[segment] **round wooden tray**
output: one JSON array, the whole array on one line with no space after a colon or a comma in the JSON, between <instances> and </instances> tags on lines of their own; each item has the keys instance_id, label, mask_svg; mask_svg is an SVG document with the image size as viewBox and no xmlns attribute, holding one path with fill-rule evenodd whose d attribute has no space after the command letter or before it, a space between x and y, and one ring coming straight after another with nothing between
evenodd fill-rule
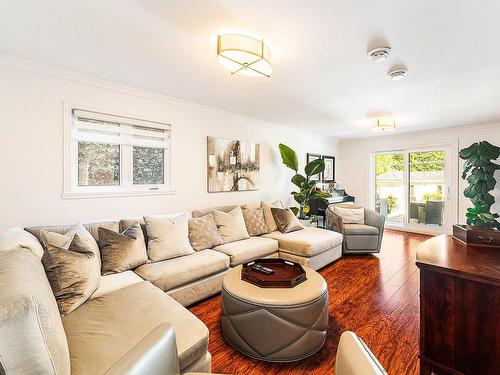
<instances>
[{"instance_id":1,"label":"round wooden tray","mask_svg":"<svg viewBox=\"0 0 500 375\"><path fill-rule=\"evenodd\" d=\"M257 259L257 260L249 262L243 264L241 272L241 279L257 286L264 288L292 288L306 280L306 274L302 266L298 263L282 260L284 259ZM252 268L255 263L271 269L275 272L271 274L266 274L258 271Z\"/></svg>"}]
</instances>

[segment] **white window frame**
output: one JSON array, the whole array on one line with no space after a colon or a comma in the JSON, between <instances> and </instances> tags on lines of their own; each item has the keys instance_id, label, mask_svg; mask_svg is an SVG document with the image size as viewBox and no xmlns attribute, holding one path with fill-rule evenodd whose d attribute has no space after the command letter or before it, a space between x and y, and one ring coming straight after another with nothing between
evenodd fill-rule
<instances>
[{"instance_id":1,"label":"white window frame","mask_svg":"<svg viewBox=\"0 0 500 375\"><path fill-rule=\"evenodd\" d=\"M162 121L139 119L140 116L129 114L112 114L108 111L64 103L64 157L63 186L62 199L69 199L94 198L108 197L131 196L163 195L175 194L173 187L171 172L172 152L172 125ZM133 185L133 145L122 145L120 155L120 186L78 186L78 141L73 135L75 128L74 111L82 111L91 113L103 119L118 120L127 126L136 125L167 130L169 134L166 138L164 152L164 183L155 185ZM120 134L120 141L127 136L126 132Z\"/></svg>"},{"instance_id":2,"label":"white window frame","mask_svg":"<svg viewBox=\"0 0 500 375\"><path fill-rule=\"evenodd\" d=\"M458 182L459 174L455 176L454 174L458 169L458 141L453 143L421 144L399 148L380 148L371 150L370 164L369 205L371 209L375 210L375 155L383 153L403 153L404 157L404 171L403 175L404 191L404 212L403 223L386 222L386 227L396 229L412 232L430 234L435 235L445 233L451 233L452 225L458 221ZM445 184L444 199L445 203L448 207L445 210L444 225L441 227L435 227L418 224L410 224L408 221L409 185L409 154L413 152L424 152L427 151L445 151L446 156L445 163Z\"/></svg>"}]
</instances>

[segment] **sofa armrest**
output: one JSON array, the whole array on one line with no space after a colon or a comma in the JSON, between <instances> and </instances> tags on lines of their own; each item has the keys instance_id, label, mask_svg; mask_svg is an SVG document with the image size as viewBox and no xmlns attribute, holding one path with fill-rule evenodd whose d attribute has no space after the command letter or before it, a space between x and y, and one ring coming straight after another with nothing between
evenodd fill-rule
<instances>
[{"instance_id":1,"label":"sofa armrest","mask_svg":"<svg viewBox=\"0 0 500 375\"><path fill-rule=\"evenodd\" d=\"M153 375L176 375L180 374L179 367L177 350L174 330L172 326L166 323L162 323L155 328L144 338L130 350L116 363L106 372L106 375L140 375L144 374Z\"/></svg>"},{"instance_id":2,"label":"sofa armrest","mask_svg":"<svg viewBox=\"0 0 500 375\"><path fill-rule=\"evenodd\" d=\"M44 251L42 246L40 242L30 233L19 227L13 227L9 228L0 235L0 251L8 250L15 248L25 248L29 250L39 258L43 256Z\"/></svg>"},{"instance_id":3,"label":"sofa armrest","mask_svg":"<svg viewBox=\"0 0 500 375\"><path fill-rule=\"evenodd\" d=\"M335 375L386 375L388 374L364 342L355 334L349 331L342 332L337 352L335 367Z\"/></svg>"},{"instance_id":4,"label":"sofa armrest","mask_svg":"<svg viewBox=\"0 0 500 375\"><path fill-rule=\"evenodd\" d=\"M343 221L341 217L334 212L333 207L329 206L326 211L326 216L328 225L327 228L336 232L343 234Z\"/></svg>"},{"instance_id":5,"label":"sofa armrest","mask_svg":"<svg viewBox=\"0 0 500 375\"><path fill-rule=\"evenodd\" d=\"M383 231L385 221L385 217L382 215L370 209L365 208L364 213L365 224L379 229L379 231Z\"/></svg>"}]
</instances>

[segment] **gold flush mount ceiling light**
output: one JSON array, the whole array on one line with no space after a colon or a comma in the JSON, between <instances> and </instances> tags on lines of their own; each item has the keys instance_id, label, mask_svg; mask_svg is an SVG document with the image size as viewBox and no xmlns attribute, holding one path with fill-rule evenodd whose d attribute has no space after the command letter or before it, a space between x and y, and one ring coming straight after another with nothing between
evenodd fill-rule
<instances>
[{"instance_id":1,"label":"gold flush mount ceiling light","mask_svg":"<svg viewBox=\"0 0 500 375\"><path fill-rule=\"evenodd\" d=\"M272 70L270 61L271 55L269 47L261 40L249 36L238 34L217 35L217 54L219 63L233 74L238 74L253 77L259 77L263 76L270 77Z\"/></svg>"},{"instance_id":2,"label":"gold flush mount ceiling light","mask_svg":"<svg viewBox=\"0 0 500 375\"><path fill-rule=\"evenodd\" d=\"M374 131L383 132L391 131L395 129L395 120L386 118L378 118L377 121L376 125L373 129Z\"/></svg>"}]
</instances>

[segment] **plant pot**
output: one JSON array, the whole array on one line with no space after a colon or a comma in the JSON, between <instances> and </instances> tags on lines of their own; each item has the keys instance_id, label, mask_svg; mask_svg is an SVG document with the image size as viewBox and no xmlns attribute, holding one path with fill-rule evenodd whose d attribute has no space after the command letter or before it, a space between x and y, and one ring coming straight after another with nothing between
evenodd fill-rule
<instances>
[{"instance_id":1,"label":"plant pot","mask_svg":"<svg viewBox=\"0 0 500 375\"><path fill-rule=\"evenodd\" d=\"M467 244L481 245L483 246L496 247L500 248L500 231L492 228L484 227L476 227L465 225L455 224L453 227L453 237Z\"/></svg>"}]
</instances>

